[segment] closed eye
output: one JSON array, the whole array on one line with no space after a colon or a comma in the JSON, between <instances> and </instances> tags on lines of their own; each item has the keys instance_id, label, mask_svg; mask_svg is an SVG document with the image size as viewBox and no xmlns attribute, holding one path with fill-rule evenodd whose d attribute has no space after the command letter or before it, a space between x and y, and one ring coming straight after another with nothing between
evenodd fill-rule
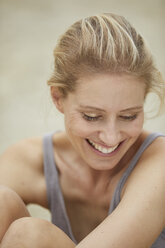
<instances>
[{"instance_id":1,"label":"closed eye","mask_svg":"<svg viewBox=\"0 0 165 248\"><path fill-rule=\"evenodd\" d=\"M137 114L133 114L135 115L122 116L119 117L122 119L128 121L135 120L137 118Z\"/></svg>"},{"instance_id":2,"label":"closed eye","mask_svg":"<svg viewBox=\"0 0 165 248\"><path fill-rule=\"evenodd\" d=\"M93 115L88 115L84 113L82 113L83 118L88 121L92 121L90 122L94 121L93 122L101 119L103 117L101 115L93 116L95 115L91 116ZM133 115L120 115L119 118L125 121L132 121L136 119L138 114L137 113Z\"/></svg>"},{"instance_id":3,"label":"closed eye","mask_svg":"<svg viewBox=\"0 0 165 248\"><path fill-rule=\"evenodd\" d=\"M96 121L102 117L100 116L91 116L83 113L83 118L88 121Z\"/></svg>"}]
</instances>

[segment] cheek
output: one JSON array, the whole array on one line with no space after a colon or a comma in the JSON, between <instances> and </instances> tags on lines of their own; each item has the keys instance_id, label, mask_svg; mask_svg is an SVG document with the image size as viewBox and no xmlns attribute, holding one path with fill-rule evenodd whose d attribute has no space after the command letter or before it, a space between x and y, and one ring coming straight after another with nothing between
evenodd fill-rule
<instances>
[{"instance_id":1,"label":"cheek","mask_svg":"<svg viewBox=\"0 0 165 248\"><path fill-rule=\"evenodd\" d=\"M82 117L75 114L69 114L71 115L67 114L69 115L65 116L65 128L67 132L69 135L73 135L83 137L87 137L93 130L93 129Z\"/></svg>"},{"instance_id":2,"label":"cheek","mask_svg":"<svg viewBox=\"0 0 165 248\"><path fill-rule=\"evenodd\" d=\"M128 129L131 136L134 137L138 136L141 132L143 128L143 125L144 119L142 115L141 117L131 123L130 122L129 128L130 129Z\"/></svg>"}]
</instances>

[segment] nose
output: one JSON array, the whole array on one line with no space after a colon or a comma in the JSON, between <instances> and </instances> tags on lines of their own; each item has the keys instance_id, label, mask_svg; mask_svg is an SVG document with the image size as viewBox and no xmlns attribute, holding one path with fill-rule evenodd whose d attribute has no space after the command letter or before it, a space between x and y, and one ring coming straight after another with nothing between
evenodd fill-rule
<instances>
[{"instance_id":1,"label":"nose","mask_svg":"<svg viewBox=\"0 0 165 248\"><path fill-rule=\"evenodd\" d=\"M99 131L99 138L102 143L108 146L114 146L118 144L120 141L121 143L121 134L120 129L117 124L115 120L111 120L109 121L105 124L103 125Z\"/></svg>"}]
</instances>

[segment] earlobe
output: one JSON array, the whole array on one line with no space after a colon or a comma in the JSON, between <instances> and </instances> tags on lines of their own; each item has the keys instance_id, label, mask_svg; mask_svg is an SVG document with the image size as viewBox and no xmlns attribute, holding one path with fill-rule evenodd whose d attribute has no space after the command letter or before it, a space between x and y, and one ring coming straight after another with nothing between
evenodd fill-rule
<instances>
[{"instance_id":1,"label":"earlobe","mask_svg":"<svg viewBox=\"0 0 165 248\"><path fill-rule=\"evenodd\" d=\"M63 113L63 98L62 94L57 87L51 86L50 88L51 96L53 101L56 106L57 109L62 113Z\"/></svg>"}]
</instances>

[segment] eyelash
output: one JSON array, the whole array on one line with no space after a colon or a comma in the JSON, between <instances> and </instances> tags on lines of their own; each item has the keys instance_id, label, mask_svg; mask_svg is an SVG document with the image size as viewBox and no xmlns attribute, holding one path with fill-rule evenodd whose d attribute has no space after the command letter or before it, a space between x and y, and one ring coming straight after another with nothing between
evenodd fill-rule
<instances>
[{"instance_id":1,"label":"eyelash","mask_svg":"<svg viewBox=\"0 0 165 248\"><path fill-rule=\"evenodd\" d=\"M96 121L102 117L100 116L94 116L96 117L89 116L85 114L83 114L83 118L88 121ZM137 114L130 116L118 116L122 119L128 121L132 121L136 119L137 118Z\"/></svg>"},{"instance_id":2,"label":"eyelash","mask_svg":"<svg viewBox=\"0 0 165 248\"><path fill-rule=\"evenodd\" d=\"M120 118L121 118L128 121L135 120L137 118L137 114L130 116L120 116Z\"/></svg>"},{"instance_id":3,"label":"eyelash","mask_svg":"<svg viewBox=\"0 0 165 248\"><path fill-rule=\"evenodd\" d=\"M96 121L101 117L99 116L94 116L96 117L89 116L85 114L83 114L83 118L88 121Z\"/></svg>"}]
</instances>

